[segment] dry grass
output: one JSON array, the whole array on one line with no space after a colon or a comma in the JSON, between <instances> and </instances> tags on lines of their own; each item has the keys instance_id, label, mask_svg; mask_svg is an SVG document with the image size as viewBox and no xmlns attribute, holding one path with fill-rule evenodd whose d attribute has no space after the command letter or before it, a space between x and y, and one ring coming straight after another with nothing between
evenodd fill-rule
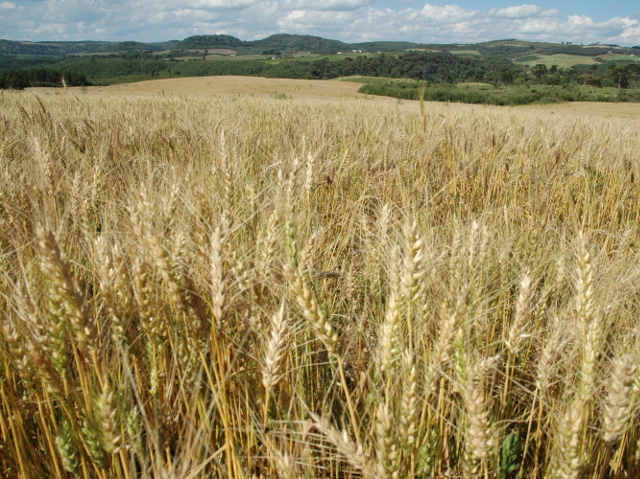
<instances>
[{"instance_id":1,"label":"dry grass","mask_svg":"<svg viewBox=\"0 0 640 479\"><path fill-rule=\"evenodd\" d=\"M639 474L638 376L640 137L637 118L590 118L537 111L349 99L334 101L250 97L59 95L7 92L0 96L0 367L0 469L6 477L34 478L241 477L632 477Z\"/></svg>"}]
</instances>

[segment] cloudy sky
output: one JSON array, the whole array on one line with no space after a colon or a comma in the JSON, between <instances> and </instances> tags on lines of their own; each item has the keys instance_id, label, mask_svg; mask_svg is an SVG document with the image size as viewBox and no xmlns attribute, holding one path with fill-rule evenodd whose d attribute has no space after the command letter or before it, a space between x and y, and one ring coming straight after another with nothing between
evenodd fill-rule
<instances>
[{"instance_id":1,"label":"cloudy sky","mask_svg":"<svg viewBox=\"0 0 640 479\"><path fill-rule=\"evenodd\" d=\"M164 41L199 34L229 34L244 40L260 39L275 33L309 34L350 42L378 40L405 40L417 42L466 43L508 38L557 42L568 41L587 44L595 42L612 43L628 46L640 45L640 4L637 0L595 1L566 0L562 1L539 0L533 4L522 4L507 0L455 1L383 0L115 0L0 0L0 38L14 40L111 40Z\"/></svg>"}]
</instances>

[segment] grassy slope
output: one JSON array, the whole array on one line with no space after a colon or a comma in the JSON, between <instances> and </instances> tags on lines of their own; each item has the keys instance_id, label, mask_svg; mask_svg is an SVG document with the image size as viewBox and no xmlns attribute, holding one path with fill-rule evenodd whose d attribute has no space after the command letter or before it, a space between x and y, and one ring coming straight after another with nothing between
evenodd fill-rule
<instances>
[{"instance_id":1,"label":"grassy slope","mask_svg":"<svg viewBox=\"0 0 640 479\"><path fill-rule=\"evenodd\" d=\"M515 59L514 62L529 66L530 65L543 64L549 67L556 65L561 68L569 68L574 65L591 65L596 63L593 57L590 57L578 55L563 54L545 55L540 55L534 54L535 59L529 59L529 54L526 60L521 60Z\"/></svg>"},{"instance_id":2,"label":"grassy slope","mask_svg":"<svg viewBox=\"0 0 640 479\"><path fill-rule=\"evenodd\" d=\"M451 52L452 54L461 55L468 55L479 56L482 54L476 50L457 50Z\"/></svg>"},{"instance_id":3,"label":"grassy slope","mask_svg":"<svg viewBox=\"0 0 640 479\"><path fill-rule=\"evenodd\" d=\"M611 54L601 56L606 60L609 61L640 61L640 51L638 54L634 56L618 54L613 53Z\"/></svg>"}]
</instances>

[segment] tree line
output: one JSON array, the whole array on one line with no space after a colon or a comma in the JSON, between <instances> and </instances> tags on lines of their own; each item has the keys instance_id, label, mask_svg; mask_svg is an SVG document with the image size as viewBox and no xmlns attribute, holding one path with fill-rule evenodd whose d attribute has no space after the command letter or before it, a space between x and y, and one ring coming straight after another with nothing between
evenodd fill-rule
<instances>
[{"instance_id":1,"label":"tree line","mask_svg":"<svg viewBox=\"0 0 640 479\"><path fill-rule=\"evenodd\" d=\"M278 63L272 63L254 60L214 61L174 61L162 59L154 59L139 52L124 55L101 57L70 57L56 63L53 67L83 74L92 81L108 80L135 75L149 78L183 76L239 75L307 79L330 79L347 76L364 76L419 79L436 83L463 81L470 78L480 80L487 76L499 78L505 73L512 72L512 76L523 70L508 60L497 58L457 56L447 53L430 53L418 52L399 55L389 54L382 54L375 56L348 57L339 61L332 61L327 58L316 60L289 60Z\"/></svg>"},{"instance_id":2,"label":"tree line","mask_svg":"<svg viewBox=\"0 0 640 479\"><path fill-rule=\"evenodd\" d=\"M506 58L496 57L456 55L449 53L421 52L409 52L402 54L380 54L373 56L346 57L340 60L321 59L317 60L287 60L277 63L255 60L212 61L194 60L159 59L141 52L130 52L125 54L105 57L68 57L50 66L1 73L0 88L24 88L30 86L61 86L61 80L64 72L67 85L86 85L90 82L102 84L158 78L193 76L239 75L300 79L330 79L353 76L378 77L397 79L417 80L433 84L452 84L464 82L482 82L494 85L588 85L596 87L640 88L640 62L622 63L609 62L587 66L582 65L569 68L548 67L542 64L527 68L519 65Z\"/></svg>"},{"instance_id":3,"label":"tree line","mask_svg":"<svg viewBox=\"0 0 640 479\"><path fill-rule=\"evenodd\" d=\"M15 89L19 90L30 87L49 87L72 86L87 86L91 85L85 74L71 71L64 71L41 68L29 70L25 69L10 71L0 72L0 89Z\"/></svg>"}]
</instances>

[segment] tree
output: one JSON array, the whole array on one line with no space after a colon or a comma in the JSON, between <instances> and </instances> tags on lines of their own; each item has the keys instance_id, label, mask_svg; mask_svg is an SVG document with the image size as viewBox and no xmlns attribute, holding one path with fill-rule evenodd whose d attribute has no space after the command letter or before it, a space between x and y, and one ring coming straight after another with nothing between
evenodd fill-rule
<instances>
[{"instance_id":1,"label":"tree","mask_svg":"<svg viewBox=\"0 0 640 479\"><path fill-rule=\"evenodd\" d=\"M619 89L624 89L628 88L629 84L628 77L626 72L624 69L620 69L620 70L616 72L617 76L618 86Z\"/></svg>"},{"instance_id":2,"label":"tree","mask_svg":"<svg viewBox=\"0 0 640 479\"><path fill-rule=\"evenodd\" d=\"M545 75L549 72L548 71L546 65L542 64L536 64L533 68L533 73L535 77L539 80Z\"/></svg>"},{"instance_id":3,"label":"tree","mask_svg":"<svg viewBox=\"0 0 640 479\"><path fill-rule=\"evenodd\" d=\"M501 77L501 81L506 84L512 84L514 80L514 76L513 71L509 70L502 72Z\"/></svg>"}]
</instances>

